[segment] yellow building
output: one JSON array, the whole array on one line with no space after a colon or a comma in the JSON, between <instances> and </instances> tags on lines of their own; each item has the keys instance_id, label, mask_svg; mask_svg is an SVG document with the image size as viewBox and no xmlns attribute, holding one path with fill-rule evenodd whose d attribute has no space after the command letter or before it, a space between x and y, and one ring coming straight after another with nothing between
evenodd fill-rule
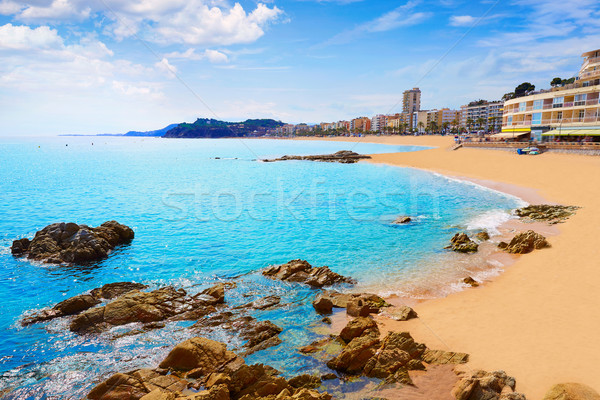
<instances>
[{"instance_id":1,"label":"yellow building","mask_svg":"<svg viewBox=\"0 0 600 400\"><path fill-rule=\"evenodd\" d=\"M530 135L538 141L542 139L573 141L584 139L590 141L600 141L600 105L599 101L600 83L600 49L583 53L584 62L574 83L538 92L530 95L509 100L505 102L503 115L502 134L494 136L501 138L510 138Z\"/></svg>"}]
</instances>

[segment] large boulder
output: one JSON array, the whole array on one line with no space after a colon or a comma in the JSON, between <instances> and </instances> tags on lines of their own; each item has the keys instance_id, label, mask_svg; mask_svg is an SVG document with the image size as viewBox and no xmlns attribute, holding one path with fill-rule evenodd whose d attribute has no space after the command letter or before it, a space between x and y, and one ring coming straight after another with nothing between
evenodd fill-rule
<instances>
[{"instance_id":1,"label":"large boulder","mask_svg":"<svg viewBox=\"0 0 600 400\"><path fill-rule=\"evenodd\" d=\"M382 308L391 306L384 299L374 294L366 293L353 293L349 294L332 291L323 291L316 296L312 306L319 312L331 312L329 308L345 308L349 316L366 316L372 313L377 314Z\"/></svg>"},{"instance_id":2,"label":"large boulder","mask_svg":"<svg viewBox=\"0 0 600 400\"><path fill-rule=\"evenodd\" d=\"M223 302L223 294L220 284L203 292L193 296L188 295L183 289L176 289L172 287L167 287L148 292L142 292L137 290L130 291L103 306L90 309L78 315L71 321L70 330L77 333L94 332L100 332L111 327L128 324L133 322L150 323L167 320L175 321L180 320L194 320L216 311L214 306Z\"/></svg>"},{"instance_id":3,"label":"large boulder","mask_svg":"<svg viewBox=\"0 0 600 400\"><path fill-rule=\"evenodd\" d=\"M465 253L473 253L478 251L478 244L469 238L467 234L463 233L457 233L452 237L451 242L450 249L456 252Z\"/></svg>"},{"instance_id":4,"label":"large boulder","mask_svg":"<svg viewBox=\"0 0 600 400\"><path fill-rule=\"evenodd\" d=\"M577 383L564 383L562 384L558 384L552 387L544 396L543 400L600 400L600 394L588 386Z\"/></svg>"},{"instance_id":5,"label":"large boulder","mask_svg":"<svg viewBox=\"0 0 600 400\"><path fill-rule=\"evenodd\" d=\"M237 358L234 352L228 351L225 344L201 337L196 337L185 341L175 346L158 367L162 368L185 372L193 370L200 370L202 375L207 376L223 367Z\"/></svg>"},{"instance_id":6,"label":"large boulder","mask_svg":"<svg viewBox=\"0 0 600 400\"><path fill-rule=\"evenodd\" d=\"M509 253L516 254L524 254L532 252L533 250L546 248L551 246L550 245L545 237L529 229L528 231L519 233L513 237L510 243L500 242L498 246L501 249Z\"/></svg>"},{"instance_id":7,"label":"large boulder","mask_svg":"<svg viewBox=\"0 0 600 400\"><path fill-rule=\"evenodd\" d=\"M118 282L104 285L100 288L93 289L89 294L82 294L67 299L57 304L53 307L49 309L45 309L30 316L24 318L21 322L22 326L48 321L57 318L67 316L76 315L97 305L104 299L111 299L122 295L133 290L147 288L147 286L142 284L131 282Z\"/></svg>"},{"instance_id":8,"label":"large boulder","mask_svg":"<svg viewBox=\"0 0 600 400\"><path fill-rule=\"evenodd\" d=\"M479 370L462 377L452 390L452 395L458 400L491 400L495 399L502 400L525 400L525 395L515 392L515 387L516 383L514 378L509 376L503 371L488 372Z\"/></svg>"},{"instance_id":9,"label":"large boulder","mask_svg":"<svg viewBox=\"0 0 600 400\"><path fill-rule=\"evenodd\" d=\"M115 221L108 221L95 228L84 225L80 225L73 223L57 223L49 225L36 233L33 240L23 239L14 241L10 251L16 256L25 256L29 259L50 263L65 264L77 264L103 260L116 246L128 243L135 237L132 229Z\"/></svg>"},{"instance_id":10,"label":"large boulder","mask_svg":"<svg viewBox=\"0 0 600 400\"><path fill-rule=\"evenodd\" d=\"M350 321L342 330L340 334L340 338L345 342L348 343L355 338L366 335L372 336L378 338L380 334L377 324L373 319L365 317L359 317Z\"/></svg>"},{"instance_id":11,"label":"large boulder","mask_svg":"<svg viewBox=\"0 0 600 400\"><path fill-rule=\"evenodd\" d=\"M339 283L355 283L353 279L340 275L330 270L328 266L318 267L312 267L307 261L298 259L284 264L270 267L263 271L263 275L271 278L289 282L298 282L307 284L313 287L320 288L333 285Z\"/></svg>"},{"instance_id":12,"label":"large boulder","mask_svg":"<svg viewBox=\"0 0 600 400\"><path fill-rule=\"evenodd\" d=\"M572 206L550 205L543 204L541 205L531 205L514 210L516 215L522 218L538 221L546 221L550 224L562 223L574 214L580 207Z\"/></svg>"},{"instance_id":13,"label":"large boulder","mask_svg":"<svg viewBox=\"0 0 600 400\"><path fill-rule=\"evenodd\" d=\"M332 154L322 155L296 156L292 155L285 155L279 158L275 159L265 159L261 161L265 162L288 161L293 160L300 161L298 160L313 161L327 162L348 163L355 163L362 159L369 159L372 157L365 155L361 155L352 151L342 150Z\"/></svg>"}]
</instances>

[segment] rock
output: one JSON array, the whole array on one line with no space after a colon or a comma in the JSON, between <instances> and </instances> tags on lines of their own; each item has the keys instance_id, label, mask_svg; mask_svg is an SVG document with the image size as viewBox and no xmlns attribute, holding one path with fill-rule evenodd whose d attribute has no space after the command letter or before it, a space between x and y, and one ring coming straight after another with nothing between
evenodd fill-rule
<instances>
[{"instance_id":1,"label":"rock","mask_svg":"<svg viewBox=\"0 0 600 400\"><path fill-rule=\"evenodd\" d=\"M327 162L350 163L355 163L362 159L369 159L372 157L364 155L361 155L351 151L343 150L337 152L333 154L325 155L299 156L292 156L286 155L280 158L274 159L266 159L261 161L266 162L285 161L292 160L303 160L314 161Z\"/></svg>"},{"instance_id":2,"label":"rock","mask_svg":"<svg viewBox=\"0 0 600 400\"><path fill-rule=\"evenodd\" d=\"M321 386L322 382L320 377L306 374L300 375L290 379L288 382L292 387L297 388L315 389Z\"/></svg>"},{"instance_id":3,"label":"rock","mask_svg":"<svg viewBox=\"0 0 600 400\"><path fill-rule=\"evenodd\" d=\"M324 291L317 295L315 302L330 301L333 307L340 308L344 308L348 309L349 305L352 309L348 315L357 316L361 316L361 311L364 315L366 309L368 309L369 313L379 313L382 308L391 306L384 299L374 294L364 293L346 294L333 291Z\"/></svg>"},{"instance_id":4,"label":"rock","mask_svg":"<svg viewBox=\"0 0 600 400\"><path fill-rule=\"evenodd\" d=\"M142 382L134 377L121 373L117 373L91 390L87 397L89 400L136 400L140 399L148 393Z\"/></svg>"},{"instance_id":5,"label":"rock","mask_svg":"<svg viewBox=\"0 0 600 400\"><path fill-rule=\"evenodd\" d=\"M218 299L204 292L194 296L188 296L184 290L171 287L166 287L146 293L136 290L131 291L114 300L106 305L88 310L78 315L71 321L70 330L77 333L92 332L100 332L111 327L128 324L133 322L152 323L167 320L194 320L215 311L214 305L218 304L224 300L220 290L215 291Z\"/></svg>"},{"instance_id":6,"label":"rock","mask_svg":"<svg viewBox=\"0 0 600 400\"><path fill-rule=\"evenodd\" d=\"M19 256L27 252L30 245L30 240L27 238L22 238L24 239L20 239L13 241L11 248L11 253L16 256Z\"/></svg>"},{"instance_id":7,"label":"rock","mask_svg":"<svg viewBox=\"0 0 600 400\"><path fill-rule=\"evenodd\" d=\"M468 253L478 252L478 244L473 241L464 233L456 233L451 240L451 244L450 248L455 252Z\"/></svg>"},{"instance_id":8,"label":"rock","mask_svg":"<svg viewBox=\"0 0 600 400\"><path fill-rule=\"evenodd\" d=\"M159 365L159 368L170 369L183 372L200 369L203 375L207 376L223 367L237 358L234 352L228 351L226 345L212 340L200 337L196 337L178 344Z\"/></svg>"},{"instance_id":9,"label":"rock","mask_svg":"<svg viewBox=\"0 0 600 400\"><path fill-rule=\"evenodd\" d=\"M314 308L318 313L323 314L331 314L332 312L333 307L333 303L331 299L320 295L318 295L312 303Z\"/></svg>"},{"instance_id":10,"label":"rock","mask_svg":"<svg viewBox=\"0 0 600 400\"><path fill-rule=\"evenodd\" d=\"M545 237L531 230L519 233L508 243L502 242L497 246L501 249L509 253L518 254L524 254L529 253L536 249L542 249L550 246Z\"/></svg>"},{"instance_id":11,"label":"rock","mask_svg":"<svg viewBox=\"0 0 600 400\"><path fill-rule=\"evenodd\" d=\"M312 267L306 260L293 260L285 264L270 267L263 271L263 275L271 278L289 282L297 282L304 283L317 288L328 286L339 283L354 283L354 280L343 276L331 271L327 266L321 267Z\"/></svg>"},{"instance_id":12,"label":"rock","mask_svg":"<svg viewBox=\"0 0 600 400\"><path fill-rule=\"evenodd\" d=\"M240 328L240 338L247 341L243 346L248 349L243 355L246 356L260 350L279 345L282 341L278 336L283 330L283 329L269 321L256 321L251 317L247 317L243 323L244 326Z\"/></svg>"},{"instance_id":13,"label":"rock","mask_svg":"<svg viewBox=\"0 0 600 400\"><path fill-rule=\"evenodd\" d=\"M67 316L76 315L97 305L101 302L101 299L110 299L121 295L135 289L142 289L147 287L146 285L130 282L119 282L105 285L101 288L93 289L90 294L83 294L72 297L57 304L52 308L43 310L31 316L24 318L21 322L22 326L48 321L57 318Z\"/></svg>"},{"instance_id":14,"label":"rock","mask_svg":"<svg viewBox=\"0 0 600 400\"><path fill-rule=\"evenodd\" d=\"M399 306L401 307L388 308L382 315L385 317L398 321L406 321L414 318L418 318L418 314L410 307L406 306Z\"/></svg>"},{"instance_id":15,"label":"rock","mask_svg":"<svg viewBox=\"0 0 600 400\"><path fill-rule=\"evenodd\" d=\"M412 220L410 217L406 216L400 216L402 217L398 217L395 221L394 219L393 224L406 224L411 222Z\"/></svg>"},{"instance_id":16,"label":"rock","mask_svg":"<svg viewBox=\"0 0 600 400\"><path fill-rule=\"evenodd\" d=\"M452 395L458 400L490 400L494 399L511 400L525 400L525 396L519 393L515 393L515 380L503 371L488 372L479 370L469 375L463 377L455 386L452 391Z\"/></svg>"},{"instance_id":17,"label":"rock","mask_svg":"<svg viewBox=\"0 0 600 400\"><path fill-rule=\"evenodd\" d=\"M422 361L434 365L459 364L467 363L469 359L469 355L465 353L450 352L441 350L434 350L426 349L423 353L421 357Z\"/></svg>"},{"instance_id":18,"label":"rock","mask_svg":"<svg viewBox=\"0 0 600 400\"><path fill-rule=\"evenodd\" d=\"M98 299L113 299L125 294L133 290L142 290L147 288L148 286L143 284L131 282L116 282L103 285L101 288L94 289L89 293L93 296Z\"/></svg>"},{"instance_id":19,"label":"rock","mask_svg":"<svg viewBox=\"0 0 600 400\"><path fill-rule=\"evenodd\" d=\"M573 206L547 205L529 205L529 206L517 209L514 211L516 215L522 218L539 221L546 221L551 224L555 224L563 222L576 213L579 207Z\"/></svg>"},{"instance_id":20,"label":"rock","mask_svg":"<svg viewBox=\"0 0 600 400\"><path fill-rule=\"evenodd\" d=\"M239 309L250 308L258 310L264 310L275 307L279 304L281 300L279 296L267 296L256 300L250 303L235 307L235 309Z\"/></svg>"},{"instance_id":21,"label":"rock","mask_svg":"<svg viewBox=\"0 0 600 400\"><path fill-rule=\"evenodd\" d=\"M379 339L369 335L354 338L345 348L344 348L340 354L327 362L327 366L334 370L350 374L360 374L363 370L366 364L376 353L379 347L380 343Z\"/></svg>"},{"instance_id":22,"label":"rock","mask_svg":"<svg viewBox=\"0 0 600 400\"><path fill-rule=\"evenodd\" d=\"M413 384L408 374L408 366L411 361L419 358L425 349L424 345L415 343L411 336L407 332L401 333L390 332L383 341L381 347L373 357L369 359L364 368L364 374L369 377L384 379L389 383Z\"/></svg>"},{"instance_id":23,"label":"rock","mask_svg":"<svg viewBox=\"0 0 600 400\"><path fill-rule=\"evenodd\" d=\"M380 333L376 323L373 319L364 317L359 317L350 321L342 330L340 334L340 338L345 342L348 343L355 338L366 335L373 336L377 338L379 337Z\"/></svg>"},{"instance_id":24,"label":"rock","mask_svg":"<svg viewBox=\"0 0 600 400\"><path fill-rule=\"evenodd\" d=\"M226 285L222 283L220 283L206 289L198 295L202 296L202 295L211 297L215 299L217 304L221 304L225 302L225 289Z\"/></svg>"},{"instance_id":25,"label":"rock","mask_svg":"<svg viewBox=\"0 0 600 400\"><path fill-rule=\"evenodd\" d=\"M475 236L475 238L482 242L486 241L490 239L490 237L487 231L480 231L482 232L478 232Z\"/></svg>"},{"instance_id":26,"label":"rock","mask_svg":"<svg viewBox=\"0 0 600 400\"><path fill-rule=\"evenodd\" d=\"M479 285L479 283L472 278L470 276L463 279L463 283L464 283L471 286L472 287L478 287Z\"/></svg>"},{"instance_id":27,"label":"rock","mask_svg":"<svg viewBox=\"0 0 600 400\"><path fill-rule=\"evenodd\" d=\"M593 389L586 385L575 383L565 383L561 384L558 384L552 387L545 395L543 400L600 400L600 395Z\"/></svg>"},{"instance_id":28,"label":"rock","mask_svg":"<svg viewBox=\"0 0 600 400\"><path fill-rule=\"evenodd\" d=\"M74 264L103 260L116 246L128 243L134 238L134 232L130 228L115 221L108 221L95 228L84 225L78 225L74 223L57 223L47 226L35 234L33 240L23 239L14 241L10 251L18 257L23 255L30 259L44 262Z\"/></svg>"}]
</instances>

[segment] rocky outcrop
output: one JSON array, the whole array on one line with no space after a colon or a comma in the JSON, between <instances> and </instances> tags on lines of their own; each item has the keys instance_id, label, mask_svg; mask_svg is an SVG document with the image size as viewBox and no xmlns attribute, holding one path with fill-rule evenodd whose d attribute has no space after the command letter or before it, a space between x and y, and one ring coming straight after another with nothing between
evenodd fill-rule
<instances>
[{"instance_id":1,"label":"rocky outcrop","mask_svg":"<svg viewBox=\"0 0 600 400\"><path fill-rule=\"evenodd\" d=\"M25 318L21 322L22 326L48 321L60 317L76 315L97 305L104 299L112 299L133 290L145 289L147 286L142 284L130 282L119 282L115 283L107 284L100 288L94 289L88 294L83 294L72 297L57 304L50 309L46 309Z\"/></svg>"},{"instance_id":2,"label":"rocky outcrop","mask_svg":"<svg viewBox=\"0 0 600 400\"><path fill-rule=\"evenodd\" d=\"M71 322L69 330L80 333L97 333L112 327L136 322L145 323L154 323L167 320L194 320L215 311L215 305L223 303L224 299L224 284L218 284L196 295L190 296L182 289L176 289L172 287L167 287L148 292L142 292L138 290L133 290L103 306L90 309L78 315Z\"/></svg>"},{"instance_id":3,"label":"rocky outcrop","mask_svg":"<svg viewBox=\"0 0 600 400\"><path fill-rule=\"evenodd\" d=\"M398 307L391 307L386 309L381 315L387 318L392 319L396 321L406 321L411 319L418 318L418 314L410 307L406 306L400 306Z\"/></svg>"},{"instance_id":4,"label":"rocky outcrop","mask_svg":"<svg viewBox=\"0 0 600 400\"><path fill-rule=\"evenodd\" d=\"M517 216L526 219L538 221L545 221L552 224L562 223L570 217L575 214L579 207L573 206L549 205L531 205L517 209L514 211Z\"/></svg>"},{"instance_id":5,"label":"rocky outcrop","mask_svg":"<svg viewBox=\"0 0 600 400\"><path fill-rule=\"evenodd\" d=\"M333 154L323 155L297 156L292 156L286 155L282 157L275 159L266 159L261 161L265 162L288 161L292 160L315 161L324 162L351 163L355 163L363 159L369 159L372 157L365 155L361 155L352 151L343 150L337 152Z\"/></svg>"},{"instance_id":6,"label":"rocky outcrop","mask_svg":"<svg viewBox=\"0 0 600 400\"><path fill-rule=\"evenodd\" d=\"M488 232L486 231L479 231L475 236L475 238L481 242L482 242L486 241L490 239L490 236Z\"/></svg>"},{"instance_id":7,"label":"rocky outcrop","mask_svg":"<svg viewBox=\"0 0 600 400\"><path fill-rule=\"evenodd\" d=\"M478 244L469 238L467 234L463 233L456 233L451 240L451 244L448 248L456 252L465 253L473 253L478 251Z\"/></svg>"},{"instance_id":8,"label":"rocky outcrop","mask_svg":"<svg viewBox=\"0 0 600 400\"><path fill-rule=\"evenodd\" d=\"M452 395L458 400L526 400L524 395L515 392L515 388L516 384L515 379L507 375L504 371L488 372L479 370L465 376L457 383L452 391Z\"/></svg>"},{"instance_id":9,"label":"rocky outcrop","mask_svg":"<svg viewBox=\"0 0 600 400\"><path fill-rule=\"evenodd\" d=\"M408 332L389 332L381 341L379 331L374 321L369 318L359 317L349 322L340 335L339 340L346 344L338 355L327 362L328 367L337 371L352 375L363 375L384 380L388 383L412 384L408 371L426 369L424 363L433 364L461 364L468 361L468 354L426 349L425 345L416 343ZM320 343L314 343L300 350L306 353L315 353L328 342L324 341Z\"/></svg>"},{"instance_id":10,"label":"rocky outcrop","mask_svg":"<svg viewBox=\"0 0 600 400\"><path fill-rule=\"evenodd\" d=\"M524 254L532 252L533 250L546 248L551 246L550 245L545 237L531 230L519 233L513 237L510 243L502 242L498 243L499 248L509 253L518 254Z\"/></svg>"},{"instance_id":11,"label":"rocky outcrop","mask_svg":"<svg viewBox=\"0 0 600 400\"><path fill-rule=\"evenodd\" d=\"M391 306L385 300L375 294L363 293L355 293L347 294L334 291L323 291L317 295L313 302L313 306L319 313L328 313L332 311L332 308L345 308L348 315L355 316L367 316L372 313L377 314L382 308Z\"/></svg>"},{"instance_id":12,"label":"rocky outcrop","mask_svg":"<svg viewBox=\"0 0 600 400\"><path fill-rule=\"evenodd\" d=\"M463 279L463 283L464 283L472 287L478 287L479 285L479 284L476 280L469 276Z\"/></svg>"},{"instance_id":13,"label":"rocky outcrop","mask_svg":"<svg viewBox=\"0 0 600 400\"><path fill-rule=\"evenodd\" d=\"M95 228L84 225L80 225L73 223L56 223L48 226L37 232L32 240L22 239L14 241L11 250L14 256L24 256L30 259L49 263L64 264L76 264L103 260L117 246L128 243L135 237L132 229L115 221L108 221Z\"/></svg>"},{"instance_id":14,"label":"rocky outcrop","mask_svg":"<svg viewBox=\"0 0 600 400\"><path fill-rule=\"evenodd\" d=\"M248 316L239 316L230 311L225 311L209 317L202 318L195 323L192 327L198 332L205 330L210 330L217 326L226 331L233 333L245 342L242 349L239 349L242 353L245 356L267 348L279 345L282 342L278 335L282 332L283 329L269 321L259 321L252 317Z\"/></svg>"},{"instance_id":15,"label":"rocky outcrop","mask_svg":"<svg viewBox=\"0 0 600 400\"><path fill-rule=\"evenodd\" d=\"M172 350L156 369L142 369L125 373L118 373L96 386L86 397L91 400L107 400L111 399L128 400L244 400L263 399L292 400L331 400L331 396L325 393L320 393L312 389L320 386L320 378L303 375L287 380L279 376L274 369L261 364L247 365L243 359L227 349L225 344L204 338L196 337L179 344Z\"/></svg>"},{"instance_id":16,"label":"rocky outcrop","mask_svg":"<svg viewBox=\"0 0 600 400\"><path fill-rule=\"evenodd\" d=\"M394 219L393 224L398 224L398 225L402 224L406 224L411 222L412 220L410 217L406 216L399 216L395 221Z\"/></svg>"},{"instance_id":17,"label":"rocky outcrop","mask_svg":"<svg viewBox=\"0 0 600 400\"><path fill-rule=\"evenodd\" d=\"M356 283L352 279L338 274L330 270L328 266L318 267L312 267L307 261L298 259L299 260L293 260L285 264L270 267L263 271L263 275L271 278L289 282L297 282L307 284L313 287L320 288L333 285L339 283Z\"/></svg>"},{"instance_id":18,"label":"rocky outcrop","mask_svg":"<svg viewBox=\"0 0 600 400\"><path fill-rule=\"evenodd\" d=\"M600 400L600 395L593 389L586 385L575 383L566 383L562 384L558 384L552 387L545 395L543 400Z\"/></svg>"}]
</instances>

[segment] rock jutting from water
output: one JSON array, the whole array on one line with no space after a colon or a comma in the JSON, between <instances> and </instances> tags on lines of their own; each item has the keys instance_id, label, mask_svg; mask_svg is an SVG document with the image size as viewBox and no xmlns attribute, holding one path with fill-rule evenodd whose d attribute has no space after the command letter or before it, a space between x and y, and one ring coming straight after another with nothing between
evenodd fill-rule
<instances>
[{"instance_id":1,"label":"rock jutting from water","mask_svg":"<svg viewBox=\"0 0 600 400\"><path fill-rule=\"evenodd\" d=\"M67 299L57 304L53 307L49 309L45 309L25 318L20 322L24 326L47 321L61 317L75 315L80 313L101 303L102 300L110 300L125 294L133 290L139 290L147 288L147 285L131 282L117 282L104 285L100 288L93 289L89 294L81 294Z\"/></svg>"},{"instance_id":2,"label":"rock jutting from water","mask_svg":"<svg viewBox=\"0 0 600 400\"><path fill-rule=\"evenodd\" d=\"M391 223L398 225L407 224L411 222L412 220L412 218L407 216L401 216L397 218Z\"/></svg>"},{"instance_id":3,"label":"rock jutting from water","mask_svg":"<svg viewBox=\"0 0 600 400\"><path fill-rule=\"evenodd\" d=\"M456 233L450 241L451 245L446 247L456 252L465 253L473 253L478 251L478 244L469 238L468 234L462 233Z\"/></svg>"},{"instance_id":4,"label":"rock jutting from water","mask_svg":"<svg viewBox=\"0 0 600 400\"><path fill-rule=\"evenodd\" d=\"M555 224L562 223L575 214L579 207L575 206L549 205L544 204L542 205L531 205L517 209L514 211L516 215L524 219L539 221L545 221L551 224Z\"/></svg>"},{"instance_id":5,"label":"rock jutting from water","mask_svg":"<svg viewBox=\"0 0 600 400\"><path fill-rule=\"evenodd\" d=\"M519 233L513 237L510 243L502 242L501 241L497 247L509 253L516 254L526 254L539 249L550 247L550 245L544 236L533 231L529 229L529 231Z\"/></svg>"},{"instance_id":6,"label":"rock jutting from water","mask_svg":"<svg viewBox=\"0 0 600 400\"><path fill-rule=\"evenodd\" d=\"M331 313L333 308L345 308L348 315L353 316L366 316L379 313L382 308L391 306L386 301L377 295L368 293L353 293L347 294L334 291L323 291L317 295L313 301L313 306L318 313L327 314Z\"/></svg>"},{"instance_id":7,"label":"rock jutting from water","mask_svg":"<svg viewBox=\"0 0 600 400\"><path fill-rule=\"evenodd\" d=\"M132 229L115 221L108 221L95 228L84 225L80 225L73 223L57 223L49 225L37 232L32 240L25 238L14 241L11 247L11 251L14 256L24 256L29 259L48 263L63 264L74 264L98 261L108 257L108 254L118 246L128 243L135 237Z\"/></svg>"},{"instance_id":8,"label":"rock jutting from water","mask_svg":"<svg viewBox=\"0 0 600 400\"><path fill-rule=\"evenodd\" d=\"M320 379L302 375L288 380L279 376L277 370L262 364L247 365L243 359L227 349L225 344L201 337L195 337L176 345L156 369L141 369L125 373L117 373L91 390L86 398L93 400L106 400L110 399L131 400L256 400L262 399L295 400L330 400L332 395L316 392L313 388L320 386Z\"/></svg>"},{"instance_id":9,"label":"rock jutting from water","mask_svg":"<svg viewBox=\"0 0 600 400\"><path fill-rule=\"evenodd\" d=\"M345 283L352 284L356 282L353 279L340 275L330 270L328 266L318 267L314 267L305 260L296 259L284 264L269 267L262 272L264 276L282 281L303 283L316 288L321 288L325 286L329 286L340 283Z\"/></svg>"},{"instance_id":10,"label":"rock jutting from water","mask_svg":"<svg viewBox=\"0 0 600 400\"><path fill-rule=\"evenodd\" d=\"M347 164L351 163L355 163L363 159L370 159L370 156L364 155L359 154L352 151L343 150L337 152L333 154L323 155L295 156L286 155L282 157L275 159L266 159L261 161L266 162L287 161L294 160L328 162L334 162Z\"/></svg>"}]
</instances>

